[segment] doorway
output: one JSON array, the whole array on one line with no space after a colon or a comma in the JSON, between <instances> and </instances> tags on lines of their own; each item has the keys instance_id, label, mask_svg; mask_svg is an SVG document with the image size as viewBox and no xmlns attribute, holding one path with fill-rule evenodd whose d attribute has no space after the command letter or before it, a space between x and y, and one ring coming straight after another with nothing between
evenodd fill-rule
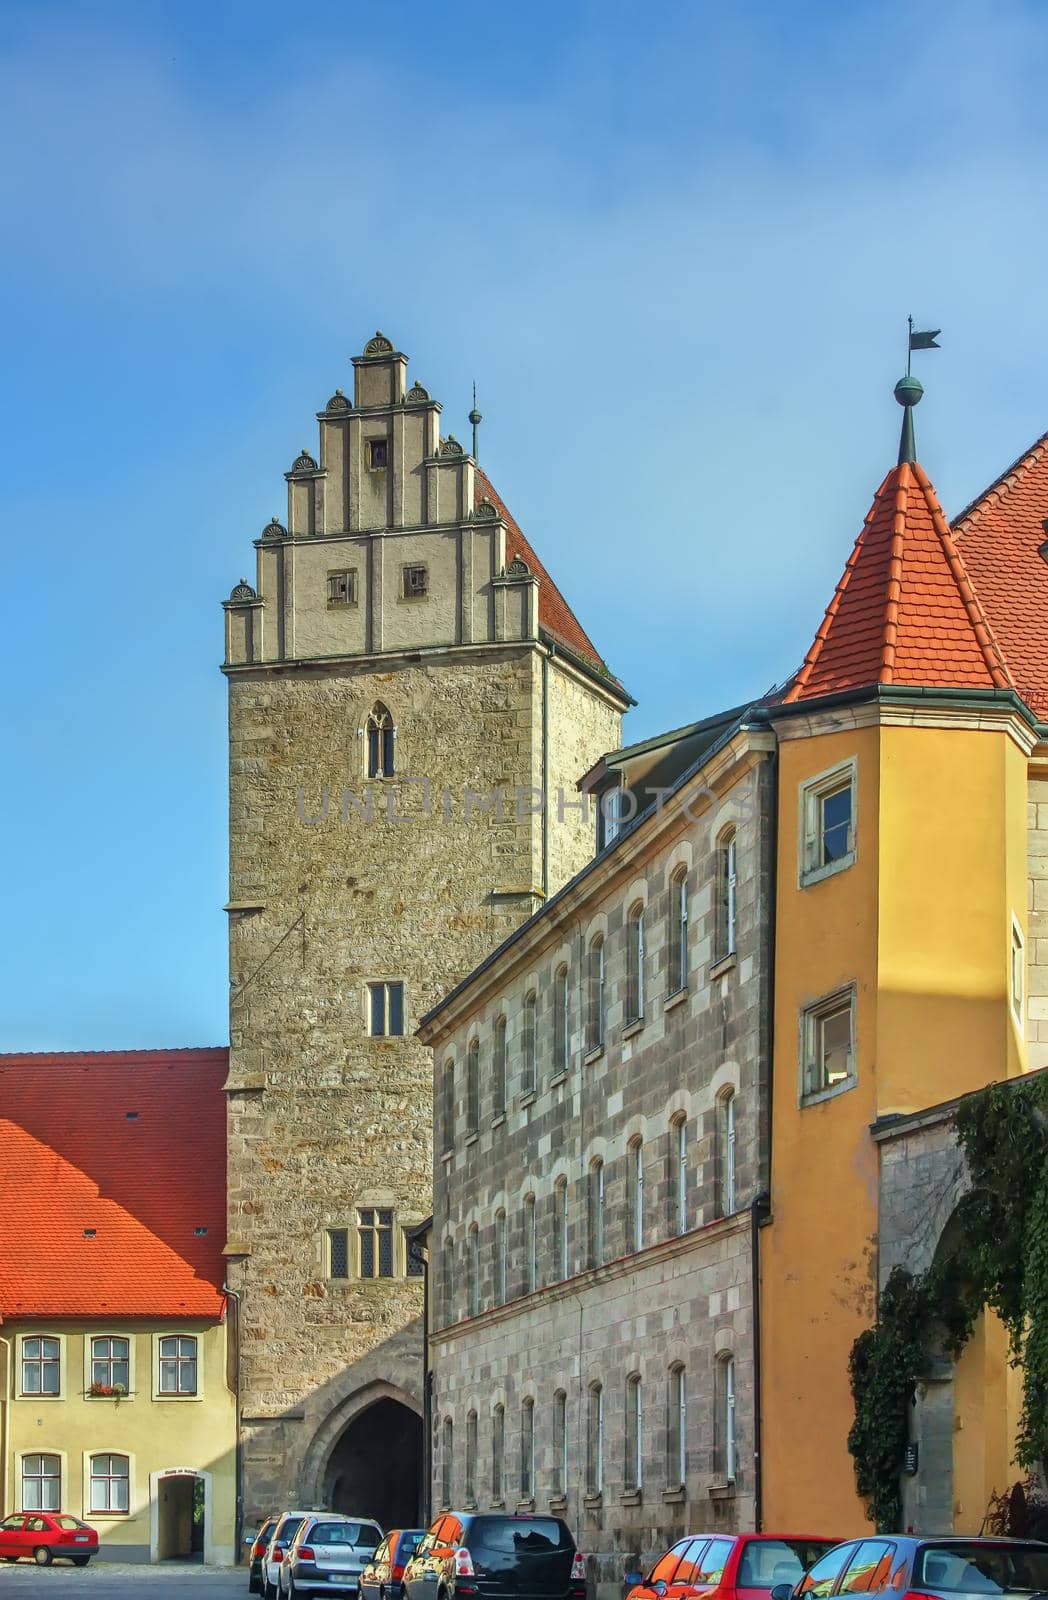
<instances>
[{"instance_id":1,"label":"doorway","mask_svg":"<svg viewBox=\"0 0 1048 1600\"><path fill-rule=\"evenodd\" d=\"M383 1528L418 1526L422 1459L422 1421L418 1414L394 1398L382 1397L358 1414L340 1435L330 1455L324 1477L324 1504L332 1510L375 1519Z\"/></svg>"},{"instance_id":2,"label":"doorway","mask_svg":"<svg viewBox=\"0 0 1048 1600\"><path fill-rule=\"evenodd\" d=\"M157 1525L156 1560L202 1561L204 1553L206 1504L205 1485L202 1477L189 1471L161 1475L157 1485Z\"/></svg>"}]
</instances>

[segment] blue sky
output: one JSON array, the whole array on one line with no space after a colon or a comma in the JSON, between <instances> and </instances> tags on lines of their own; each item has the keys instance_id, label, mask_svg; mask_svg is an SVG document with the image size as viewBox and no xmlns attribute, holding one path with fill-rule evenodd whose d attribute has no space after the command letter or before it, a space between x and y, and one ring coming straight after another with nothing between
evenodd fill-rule
<instances>
[{"instance_id":1,"label":"blue sky","mask_svg":"<svg viewBox=\"0 0 1048 1600\"><path fill-rule=\"evenodd\" d=\"M574 3L314 4L0 1L0 127L6 377L0 396L5 475L3 889L0 1050L208 1043L226 1038L225 707L219 601L252 562L251 539L284 501L283 471L316 430L314 416L376 326L395 338L461 438L475 377L484 421L481 458L609 661L640 701L627 738L686 721L780 680L802 657L874 490L895 455L906 314L944 330L942 351L918 359L928 394L917 415L919 456L954 512L1048 426L1045 172L1048 11L1031 3Z\"/></svg>"}]
</instances>

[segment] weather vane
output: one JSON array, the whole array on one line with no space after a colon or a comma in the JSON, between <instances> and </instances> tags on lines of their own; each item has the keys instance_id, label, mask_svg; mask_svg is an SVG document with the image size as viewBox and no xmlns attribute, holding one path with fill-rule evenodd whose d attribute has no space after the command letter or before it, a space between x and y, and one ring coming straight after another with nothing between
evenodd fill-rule
<instances>
[{"instance_id":1,"label":"weather vane","mask_svg":"<svg viewBox=\"0 0 1048 1600\"><path fill-rule=\"evenodd\" d=\"M473 406L468 418L472 426L472 454L475 462L478 458L478 427L482 420L482 416L477 408L476 397L476 385L474 381L473 386Z\"/></svg>"},{"instance_id":2,"label":"weather vane","mask_svg":"<svg viewBox=\"0 0 1048 1600\"><path fill-rule=\"evenodd\" d=\"M904 410L899 453L899 464L916 462L916 455L913 422L913 409L923 396L923 386L911 373L912 352L916 350L935 349L941 348L937 342L941 329L915 331L912 316L908 316L908 343L906 375L895 385L895 397Z\"/></svg>"}]
</instances>

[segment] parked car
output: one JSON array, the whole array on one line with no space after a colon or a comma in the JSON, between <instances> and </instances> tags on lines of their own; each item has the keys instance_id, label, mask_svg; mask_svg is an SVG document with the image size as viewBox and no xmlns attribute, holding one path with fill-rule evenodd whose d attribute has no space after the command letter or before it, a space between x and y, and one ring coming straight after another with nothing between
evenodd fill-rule
<instances>
[{"instance_id":1,"label":"parked car","mask_svg":"<svg viewBox=\"0 0 1048 1600\"><path fill-rule=\"evenodd\" d=\"M243 1542L247 1553L248 1571L248 1594L263 1594L262 1560L275 1526L276 1518L270 1517L265 1521L254 1535L248 1535Z\"/></svg>"},{"instance_id":2,"label":"parked car","mask_svg":"<svg viewBox=\"0 0 1048 1600\"><path fill-rule=\"evenodd\" d=\"M275 1518L271 1532L260 1561L261 1591L266 1600L278 1600L280 1573L288 1547L305 1518L314 1514L314 1510L289 1510L283 1512Z\"/></svg>"},{"instance_id":3,"label":"parked car","mask_svg":"<svg viewBox=\"0 0 1048 1600\"><path fill-rule=\"evenodd\" d=\"M801 1596L824 1600L829 1596L890 1595L892 1600L916 1600L917 1596L956 1600L972 1597L982 1600L1048 1590L1048 1542L957 1536L923 1537L893 1535L852 1540L833 1547L794 1585L783 1583L771 1589L771 1600L792 1600Z\"/></svg>"},{"instance_id":4,"label":"parked car","mask_svg":"<svg viewBox=\"0 0 1048 1600\"><path fill-rule=\"evenodd\" d=\"M459 1596L486 1600L586 1600L585 1564L565 1523L555 1516L446 1513L433 1523L405 1567L402 1590L405 1600L456 1600Z\"/></svg>"},{"instance_id":5,"label":"parked car","mask_svg":"<svg viewBox=\"0 0 1048 1600\"><path fill-rule=\"evenodd\" d=\"M322 1512L304 1517L286 1550L278 1581L278 1596L290 1600L329 1595L357 1595L362 1570L383 1539L381 1526L370 1520Z\"/></svg>"},{"instance_id":6,"label":"parked car","mask_svg":"<svg viewBox=\"0 0 1048 1600\"><path fill-rule=\"evenodd\" d=\"M406 1564L425 1535L426 1529L399 1529L388 1532L363 1570L360 1577L360 1600L399 1600L402 1590L402 1581Z\"/></svg>"},{"instance_id":7,"label":"parked car","mask_svg":"<svg viewBox=\"0 0 1048 1600\"><path fill-rule=\"evenodd\" d=\"M828 1537L752 1533L735 1535L690 1535L680 1540L660 1558L645 1578L638 1573L626 1573L630 1600L675 1600L696 1595L716 1595L719 1600L764 1600L779 1585L787 1585L791 1592L809 1567L834 1547L836 1541Z\"/></svg>"},{"instance_id":8,"label":"parked car","mask_svg":"<svg viewBox=\"0 0 1048 1600\"><path fill-rule=\"evenodd\" d=\"M55 1513L16 1513L0 1521L0 1558L10 1563L29 1556L40 1566L47 1566L56 1558L66 1559L82 1568L98 1550L98 1534L95 1529L72 1515Z\"/></svg>"}]
</instances>

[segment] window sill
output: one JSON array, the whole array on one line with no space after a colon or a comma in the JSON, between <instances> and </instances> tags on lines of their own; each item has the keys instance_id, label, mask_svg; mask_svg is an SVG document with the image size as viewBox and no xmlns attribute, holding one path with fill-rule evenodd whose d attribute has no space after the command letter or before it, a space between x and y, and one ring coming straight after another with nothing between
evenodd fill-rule
<instances>
[{"instance_id":1,"label":"window sill","mask_svg":"<svg viewBox=\"0 0 1048 1600\"><path fill-rule=\"evenodd\" d=\"M852 850L838 860L823 866L809 868L801 871L799 878L799 887L805 888L821 882L854 865L856 858L856 852Z\"/></svg>"},{"instance_id":2,"label":"window sill","mask_svg":"<svg viewBox=\"0 0 1048 1600\"><path fill-rule=\"evenodd\" d=\"M535 1503L534 1499L526 1499L517 1502L515 1509L517 1514L526 1514L534 1512L535 1507Z\"/></svg>"},{"instance_id":3,"label":"window sill","mask_svg":"<svg viewBox=\"0 0 1048 1600\"><path fill-rule=\"evenodd\" d=\"M642 1490L638 1488L619 1493L619 1504L625 1506L639 1506L643 1503Z\"/></svg>"},{"instance_id":4,"label":"window sill","mask_svg":"<svg viewBox=\"0 0 1048 1600\"><path fill-rule=\"evenodd\" d=\"M36 1402L43 1401L51 1403L59 1401L65 1401L68 1397L64 1394L48 1394L26 1393L18 1393L17 1399Z\"/></svg>"},{"instance_id":5,"label":"window sill","mask_svg":"<svg viewBox=\"0 0 1048 1600\"><path fill-rule=\"evenodd\" d=\"M668 1011L673 1009L683 1003L688 997L689 991L686 984L668 996L664 1002L664 1011Z\"/></svg>"},{"instance_id":6,"label":"window sill","mask_svg":"<svg viewBox=\"0 0 1048 1600\"><path fill-rule=\"evenodd\" d=\"M506 1116L504 1112L501 1112L492 1119L491 1125L492 1129L499 1127L505 1124Z\"/></svg>"},{"instance_id":7,"label":"window sill","mask_svg":"<svg viewBox=\"0 0 1048 1600\"><path fill-rule=\"evenodd\" d=\"M445 1150L441 1158L446 1168L450 1165L454 1157L454 1150Z\"/></svg>"},{"instance_id":8,"label":"window sill","mask_svg":"<svg viewBox=\"0 0 1048 1600\"><path fill-rule=\"evenodd\" d=\"M479 1132L473 1131L466 1135L464 1143L467 1146L473 1145L479 1141Z\"/></svg>"},{"instance_id":9,"label":"window sill","mask_svg":"<svg viewBox=\"0 0 1048 1600\"><path fill-rule=\"evenodd\" d=\"M198 1403L204 1398L202 1394L185 1394L181 1395L154 1393L153 1400L157 1403L173 1403L177 1404Z\"/></svg>"},{"instance_id":10,"label":"window sill","mask_svg":"<svg viewBox=\"0 0 1048 1600\"><path fill-rule=\"evenodd\" d=\"M567 1497L563 1494L558 1494L550 1497L548 1501L548 1508L550 1512L555 1514L565 1512L567 1508Z\"/></svg>"},{"instance_id":11,"label":"window sill","mask_svg":"<svg viewBox=\"0 0 1048 1600\"><path fill-rule=\"evenodd\" d=\"M564 1069L553 1076L549 1082L549 1088L552 1089L560 1086L567 1081L568 1075L567 1069Z\"/></svg>"},{"instance_id":12,"label":"window sill","mask_svg":"<svg viewBox=\"0 0 1048 1600\"><path fill-rule=\"evenodd\" d=\"M405 595L398 596L397 604L406 604L410 605L425 602L429 598L428 594L419 594L421 595L403 596Z\"/></svg>"},{"instance_id":13,"label":"window sill","mask_svg":"<svg viewBox=\"0 0 1048 1600\"><path fill-rule=\"evenodd\" d=\"M603 1495L601 1491L594 1493L587 1493L583 1498L583 1505L588 1510L598 1510L602 1508L603 1504Z\"/></svg>"},{"instance_id":14,"label":"window sill","mask_svg":"<svg viewBox=\"0 0 1048 1600\"><path fill-rule=\"evenodd\" d=\"M736 966L737 962L737 952L733 951L711 963L708 970L710 979L718 978Z\"/></svg>"},{"instance_id":15,"label":"window sill","mask_svg":"<svg viewBox=\"0 0 1048 1600\"><path fill-rule=\"evenodd\" d=\"M853 1075L841 1082L808 1094L802 1094L800 1098L800 1104L802 1108L826 1102L852 1089L857 1086L857 1077Z\"/></svg>"},{"instance_id":16,"label":"window sill","mask_svg":"<svg viewBox=\"0 0 1048 1600\"><path fill-rule=\"evenodd\" d=\"M736 1496L736 1484L734 1480L716 1483L710 1486L708 1493L711 1500L718 1501L732 1499Z\"/></svg>"},{"instance_id":17,"label":"window sill","mask_svg":"<svg viewBox=\"0 0 1048 1600\"><path fill-rule=\"evenodd\" d=\"M583 1058L583 1064L588 1065L596 1061L604 1055L605 1044L601 1043L586 1052Z\"/></svg>"},{"instance_id":18,"label":"window sill","mask_svg":"<svg viewBox=\"0 0 1048 1600\"><path fill-rule=\"evenodd\" d=\"M645 1022L645 1018L641 1017L632 1020L623 1027L621 1037L623 1041L627 1040L635 1036L643 1029Z\"/></svg>"},{"instance_id":19,"label":"window sill","mask_svg":"<svg viewBox=\"0 0 1048 1600\"><path fill-rule=\"evenodd\" d=\"M537 1096L537 1089L531 1089L518 1096L517 1101L518 1107L523 1108L527 1107L535 1103Z\"/></svg>"},{"instance_id":20,"label":"window sill","mask_svg":"<svg viewBox=\"0 0 1048 1600\"><path fill-rule=\"evenodd\" d=\"M684 1486L677 1486L679 1487L665 1489L662 1494L662 1499L665 1504L684 1504L686 1497L686 1491Z\"/></svg>"},{"instance_id":21,"label":"window sill","mask_svg":"<svg viewBox=\"0 0 1048 1600\"><path fill-rule=\"evenodd\" d=\"M490 1502L491 1509L503 1510L505 1507L505 1501L500 1498L493 1498Z\"/></svg>"}]
</instances>

